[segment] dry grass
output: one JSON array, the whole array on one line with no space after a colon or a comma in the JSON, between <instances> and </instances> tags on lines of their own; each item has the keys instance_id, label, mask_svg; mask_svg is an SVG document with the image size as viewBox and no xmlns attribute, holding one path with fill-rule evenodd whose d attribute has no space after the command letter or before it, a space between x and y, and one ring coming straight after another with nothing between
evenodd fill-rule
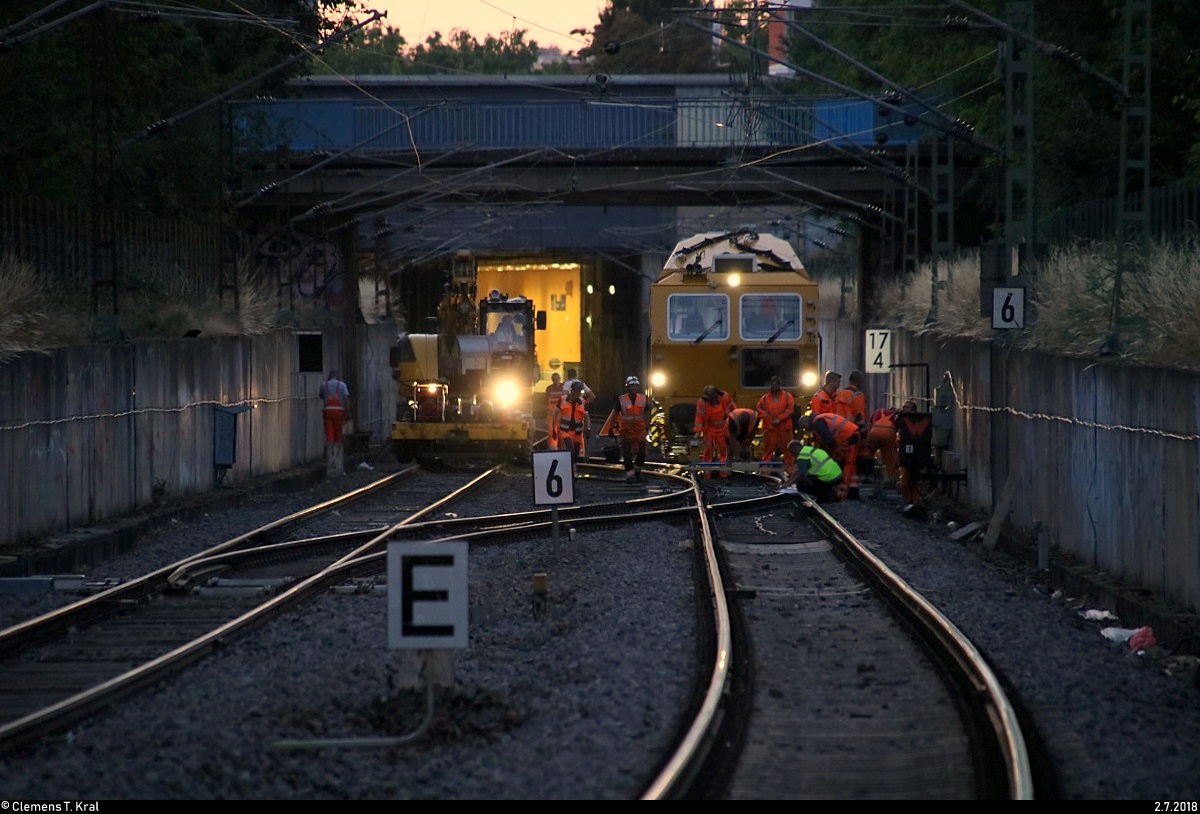
<instances>
[{"instance_id":1,"label":"dry grass","mask_svg":"<svg viewBox=\"0 0 1200 814\"><path fill-rule=\"evenodd\" d=\"M0 258L0 362L7 361L20 352L28 350L46 351L51 348L84 343L87 335L86 311L55 298L40 281L32 267L11 257Z\"/></svg>"},{"instance_id":2,"label":"dry grass","mask_svg":"<svg viewBox=\"0 0 1200 814\"><path fill-rule=\"evenodd\" d=\"M1112 303L1117 264L1115 244L1079 245L1056 249L1040 265L1027 291L1026 329L1017 332L992 330L990 315L982 315L979 300L979 253L966 253L938 271L944 285L939 291L936 319L930 320L931 269L926 264L908 280L890 282L880 289L875 311L885 326L917 332L990 340L1002 335L1020 347L1068 355L1097 356L1112 334ZM1129 254L1127 272L1123 273L1119 339L1116 349L1120 356L1130 361L1200 370L1200 260L1200 238L1192 236L1181 240L1151 244L1145 255Z\"/></svg>"},{"instance_id":3,"label":"dry grass","mask_svg":"<svg viewBox=\"0 0 1200 814\"><path fill-rule=\"evenodd\" d=\"M927 264L906 279L891 280L878 287L873 312L880 315L881 327L904 329L919 333L938 333L986 340L991 334L990 319L981 316L979 300L979 261L977 252L967 252L940 264L938 268L939 285L936 316L931 320L932 269Z\"/></svg>"},{"instance_id":4,"label":"dry grass","mask_svg":"<svg viewBox=\"0 0 1200 814\"><path fill-rule=\"evenodd\" d=\"M930 319L931 270L927 264L907 279L890 281L880 287L870 309L880 326L988 341L1002 334L1019 347L1071 355L1097 355L1112 332L1112 298L1117 261L1114 244L1058 248L1042 263L1028 291L1026 328L1018 332L992 330L990 317L979 310L979 253L970 251L940 266L936 318ZM1131 361L1200 370L1200 234L1178 240L1152 244L1144 256L1130 255L1129 271L1123 274L1118 354ZM281 325L274 291L243 267L239 269L239 308L198 287L187 275L173 269L142 270L126 276L117 323L127 338L173 338L198 329L206 337L262 334ZM0 259L0 364L22 351L39 351L89 342L92 324L88 280L51 286L27 264L5 256ZM853 271L845 263L832 262L812 271L819 284L822 316L828 318L854 313L859 306Z\"/></svg>"},{"instance_id":5,"label":"dry grass","mask_svg":"<svg viewBox=\"0 0 1200 814\"><path fill-rule=\"evenodd\" d=\"M238 308L234 310L232 302L221 303L216 292L207 292L186 275L175 269L135 270L123 279L116 323L122 336L133 339L183 337L189 330L198 330L206 337L262 334L279 325L276 301L272 291L243 268L239 270ZM91 339L93 319L90 304L90 281L85 280L67 284L60 280L53 285L39 278L32 266L9 257L0 258L0 363L24 351L46 352L55 348L85 344Z\"/></svg>"},{"instance_id":6,"label":"dry grass","mask_svg":"<svg viewBox=\"0 0 1200 814\"><path fill-rule=\"evenodd\" d=\"M124 287L128 293L122 299L120 323L128 335L138 338L164 338L179 337L191 330L200 330L202 336L214 337L262 334L277 326L275 299L259 281L242 266L239 270L238 307L234 308L228 297L223 304L216 294L197 285L194 279L176 270L149 270L133 276Z\"/></svg>"}]
</instances>

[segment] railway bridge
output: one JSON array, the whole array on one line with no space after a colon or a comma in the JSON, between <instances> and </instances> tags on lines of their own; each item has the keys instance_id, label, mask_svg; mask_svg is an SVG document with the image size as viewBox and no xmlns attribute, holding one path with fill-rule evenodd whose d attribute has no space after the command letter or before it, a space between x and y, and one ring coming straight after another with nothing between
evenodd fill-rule
<instances>
[{"instance_id":1,"label":"railway bridge","mask_svg":"<svg viewBox=\"0 0 1200 814\"><path fill-rule=\"evenodd\" d=\"M662 260L681 235L751 226L792 241L802 256L842 240L849 226L858 233L861 279L902 267L916 253L933 199L928 180L946 120L931 101L887 96L855 98L803 95L781 77L765 77L754 85L726 75L453 77L455 76L315 76L293 81L289 99L253 99L229 105L231 154L237 156L237 232L254 242L238 250L294 280L293 263L336 265L348 292L373 279L375 300L420 328L437 309L448 255L467 249L493 271L504 266L509 277L480 277L480 288L528 292L540 302L568 303L552 326L543 357L575 362L598 378L623 378L620 370L635 369L646 334L638 319ZM318 271L304 270L318 290L333 290ZM234 285L232 262L221 285Z\"/></svg>"},{"instance_id":2,"label":"railway bridge","mask_svg":"<svg viewBox=\"0 0 1200 814\"><path fill-rule=\"evenodd\" d=\"M774 77L752 90L724 75L458 77L421 75L405 76L310 77L293 82L294 98L237 102L230 109L235 152L253 158L240 178L239 212L252 218L285 214L293 222L322 217L367 224L412 213L467 207L520 207L524 216L563 208L798 207L821 216L856 217L881 228L903 205L906 193L923 187L913 169L922 156L914 147L936 132L927 122L933 114L924 105L895 98L841 98L798 95ZM581 245L618 245L593 223Z\"/></svg>"}]
</instances>

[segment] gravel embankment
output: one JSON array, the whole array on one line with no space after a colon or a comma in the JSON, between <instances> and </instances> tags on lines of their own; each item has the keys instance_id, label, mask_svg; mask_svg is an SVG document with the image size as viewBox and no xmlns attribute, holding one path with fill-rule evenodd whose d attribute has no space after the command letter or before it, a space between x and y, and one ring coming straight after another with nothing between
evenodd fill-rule
<instances>
[{"instance_id":1,"label":"gravel embankment","mask_svg":"<svg viewBox=\"0 0 1200 814\"><path fill-rule=\"evenodd\" d=\"M687 532L656 523L637 534L580 531L576 542L540 540L473 549L470 560L471 644L454 655L454 686L438 690L433 721L423 738L411 747L279 751L278 741L400 737L416 730L424 719L425 694L396 686L408 672L401 652L387 650L387 600L383 594L329 594L236 642L153 692L78 727L69 738L43 741L28 754L0 759L8 799L628 799L649 783L688 697L695 645L695 613L691 600L692 557ZM139 548L147 566L198 549L321 498L324 485L292 500L274 496L268 505L219 514L176 527ZM527 477L514 477L490 512L534 508ZM545 608L535 615L531 585L535 572L546 572L550 586ZM99 569L105 575L134 573L140 557L130 556Z\"/></svg>"},{"instance_id":2,"label":"gravel embankment","mask_svg":"<svg viewBox=\"0 0 1200 814\"><path fill-rule=\"evenodd\" d=\"M687 587L692 559L682 535L664 525L647 534L587 533L554 553L543 540L471 552L471 647L455 657L455 688L439 694L434 722L419 746L386 750L277 751L278 739L402 736L420 724L424 698L396 687L398 654L386 650L386 599L378 595L330 595L251 634L150 694L80 726L69 738L44 741L29 753L0 760L7 799L617 799L631 797L652 776L653 762L674 729L693 666L694 616ZM942 522L917 523L901 518L892 502L868 500L833 505L830 512L960 627L1030 706L1054 756L1058 796L1068 799L1196 800L1200 795L1200 698L1192 669L1179 659L1142 657L1100 635L1101 627L1137 627L1137 620L1088 621L1075 601L1043 587L1036 573L984 553L978 542L953 542ZM287 513L344 484L323 484L306 492L176 525L97 574L126 576ZM550 600L544 614L533 613L529 580L536 570L549 574ZM30 614L29 597L0 598L0 623ZM507 509L525 508L532 501L525 479L502 500ZM349 482L379 477L378 472L352 472Z\"/></svg>"},{"instance_id":3,"label":"gravel embankment","mask_svg":"<svg viewBox=\"0 0 1200 814\"><path fill-rule=\"evenodd\" d=\"M1139 655L1124 644L1102 636L1102 628L1140 628L1139 620L1087 620L1082 614L1095 609L1046 586L1037 571L986 550L979 541L955 542L941 522L916 523L902 518L892 504L853 500L831 506L830 513L906 581L924 595L973 641L1004 682L1033 710L1035 724L1053 756L1059 796L1064 799L1196 800L1200 795L1200 700L1195 657L1175 658L1164 646Z\"/></svg>"}]
</instances>

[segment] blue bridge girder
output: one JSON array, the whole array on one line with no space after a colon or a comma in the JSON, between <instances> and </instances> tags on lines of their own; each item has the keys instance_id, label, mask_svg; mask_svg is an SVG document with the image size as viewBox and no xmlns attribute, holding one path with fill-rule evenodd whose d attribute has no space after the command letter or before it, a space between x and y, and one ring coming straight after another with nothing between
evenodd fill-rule
<instances>
[{"instance_id":1,"label":"blue bridge girder","mask_svg":"<svg viewBox=\"0 0 1200 814\"><path fill-rule=\"evenodd\" d=\"M251 168L241 176L239 208L272 207L298 212L317 208L359 215L412 204L551 203L563 205L752 205L804 202L839 212L880 206L911 182L903 172L907 147L926 133L917 121L866 100L785 94L783 82L768 82L753 94L742 91L724 75L456 77L424 76L310 77L291 83L292 99L258 99L230 104L233 144Z\"/></svg>"}]
</instances>

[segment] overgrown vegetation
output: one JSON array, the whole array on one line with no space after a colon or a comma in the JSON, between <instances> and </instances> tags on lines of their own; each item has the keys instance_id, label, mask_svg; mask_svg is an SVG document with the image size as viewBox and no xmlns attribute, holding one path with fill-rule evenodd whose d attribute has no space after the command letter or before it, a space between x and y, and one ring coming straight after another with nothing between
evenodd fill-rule
<instances>
[{"instance_id":1,"label":"overgrown vegetation","mask_svg":"<svg viewBox=\"0 0 1200 814\"><path fill-rule=\"evenodd\" d=\"M114 323L107 338L142 339L179 338L196 329L205 337L255 335L267 332L280 325L275 295L244 269L240 269L237 308L174 269L144 269L131 273L122 287ZM85 280L71 286L58 279L52 283L38 277L31 265L6 256L0 259L0 364L25 351L47 352L56 348L84 344L94 340L99 322L93 317L89 298L65 296L64 292L90 290Z\"/></svg>"},{"instance_id":2,"label":"overgrown vegetation","mask_svg":"<svg viewBox=\"0 0 1200 814\"><path fill-rule=\"evenodd\" d=\"M39 281L32 267L8 257L2 257L0 261L0 361L4 361L24 350L41 350L81 343L86 340L87 332L69 304L64 302Z\"/></svg>"},{"instance_id":3,"label":"overgrown vegetation","mask_svg":"<svg viewBox=\"0 0 1200 814\"><path fill-rule=\"evenodd\" d=\"M871 312L878 314L883 327L989 341L1002 336L1021 348L1077 356L1095 356L1108 349L1127 361L1200 370L1200 326L1195 315L1200 312L1200 236L1191 235L1179 240L1154 242L1142 253L1131 253L1121 280L1118 341L1113 347L1113 296L1117 270L1117 246L1113 243L1073 246L1057 249L1040 264L1027 289L1026 328L1018 331L993 330L990 315L981 313L979 252L967 252L939 268L940 287L935 318L930 320L932 269L927 263L908 279L895 280L881 286Z\"/></svg>"}]
</instances>

